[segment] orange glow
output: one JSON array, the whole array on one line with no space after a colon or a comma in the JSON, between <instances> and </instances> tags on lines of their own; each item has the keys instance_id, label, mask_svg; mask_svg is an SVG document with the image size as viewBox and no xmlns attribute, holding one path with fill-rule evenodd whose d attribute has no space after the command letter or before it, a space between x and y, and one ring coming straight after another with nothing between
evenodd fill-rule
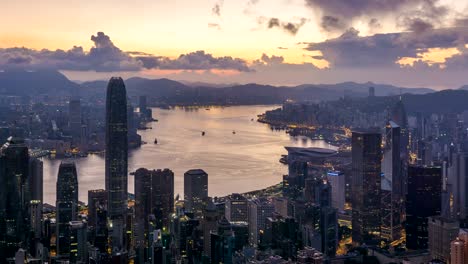
<instances>
[{"instance_id":1,"label":"orange glow","mask_svg":"<svg viewBox=\"0 0 468 264\"><path fill-rule=\"evenodd\" d=\"M447 59L452 57L455 55L460 54L460 51L456 48L431 48L426 52L417 53L417 57L405 57L398 59L397 63L403 66L414 66L414 63L420 60L421 61L426 63L431 66L438 64L441 68L445 68L444 67L443 63L445 63Z\"/></svg>"}]
</instances>

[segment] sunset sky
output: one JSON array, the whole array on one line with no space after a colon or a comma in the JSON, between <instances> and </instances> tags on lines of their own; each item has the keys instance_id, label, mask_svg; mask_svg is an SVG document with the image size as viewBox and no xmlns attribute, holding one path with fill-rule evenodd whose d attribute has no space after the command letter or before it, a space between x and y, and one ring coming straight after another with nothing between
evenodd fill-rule
<instances>
[{"instance_id":1,"label":"sunset sky","mask_svg":"<svg viewBox=\"0 0 468 264\"><path fill-rule=\"evenodd\" d=\"M105 79L115 75L159 78L163 77L194 82L231 83L246 83L253 82L277 85L294 85L306 83L334 83L347 81L387 83L411 87L457 88L468 83L468 2L464 0L134 0L40 0L1 0L0 31L0 68L51 69L59 70L73 80Z\"/></svg>"}]
</instances>

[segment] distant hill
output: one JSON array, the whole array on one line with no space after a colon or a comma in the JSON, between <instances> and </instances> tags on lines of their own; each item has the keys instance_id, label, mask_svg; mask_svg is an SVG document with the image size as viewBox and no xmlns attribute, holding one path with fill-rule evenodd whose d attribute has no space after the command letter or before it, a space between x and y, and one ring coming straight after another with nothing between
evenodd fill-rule
<instances>
[{"instance_id":1,"label":"distant hill","mask_svg":"<svg viewBox=\"0 0 468 264\"><path fill-rule=\"evenodd\" d=\"M390 85L367 83L362 84L351 82L319 85L307 84L291 87L254 84L233 85L227 86L217 85L205 86L202 82L188 85L180 82L167 79L151 79L134 77L125 81L129 97L135 98L141 95L147 95L151 102L170 104L225 104L229 105L250 104L278 104L284 102L287 98L299 101L310 101L335 100L344 96L353 97L367 97L369 87L374 87L377 96L397 95L401 93L423 94L435 92L427 88L402 88ZM19 95L61 95L66 96L79 94L83 97L101 98L105 96L107 81L102 80L86 82L80 84L70 81L62 74L56 71L17 71L0 71L0 94Z\"/></svg>"},{"instance_id":2,"label":"distant hill","mask_svg":"<svg viewBox=\"0 0 468 264\"><path fill-rule=\"evenodd\" d=\"M402 98L408 113L422 112L425 113L459 113L468 110L468 90L444 90L436 92L422 95L409 94L405 94Z\"/></svg>"},{"instance_id":3,"label":"distant hill","mask_svg":"<svg viewBox=\"0 0 468 264\"><path fill-rule=\"evenodd\" d=\"M80 91L81 86L71 81L65 76L59 72L48 70L33 71L15 70L7 70L3 71L0 71L0 94L23 96L55 95L73 95Z\"/></svg>"}]
</instances>

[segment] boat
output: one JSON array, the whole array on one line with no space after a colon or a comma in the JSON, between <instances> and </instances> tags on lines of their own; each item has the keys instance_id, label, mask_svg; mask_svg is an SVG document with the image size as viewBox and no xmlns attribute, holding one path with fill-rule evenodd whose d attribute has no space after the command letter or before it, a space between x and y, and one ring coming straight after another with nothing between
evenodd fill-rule
<instances>
[{"instance_id":1,"label":"boat","mask_svg":"<svg viewBox=\"0 0 468 264\"><path fill-rule=\"evenodd\" d=\"M236 134L236 133L233 129L232 134Z\"/></svg>"},{"instance_id":2,"label":"boat","mask_svg":"<svg viewBox=\"0 0 468 264\"><path fill-rule=\"evenodd\" d=\"M155 137L154 144L158 144L158 142L156 138Z\"/></svg>"},{"instance_id":3,"label":"boat","mask_svg":"<svg viewBox=\"0 0 468 264\"><path fill-rule=\"evenodd\" d=\"M279 161L280 163L284 164L288 164L288 155L282 155L282 156Z\"/></svg>"},{"instance_id":4,"label":"boat","mask_svg":"<svg viewBox=\"0 0 468 264\"><path fill-rule=\"evenodd\" d=\"M252 118L251 121L254 121L254 118Z\"/></svg>"},{"instance_id":5,"label":"boat","mask_svg":"<svg viewBox=\"0 0 468 264\"><path fill-rule=\"evenodd\" d=\"M211 108L206 108L205 110L209 111L210 109Z\"/></svg>"},{"instance_id":6,"label":"boat","mask_svg":"<svg viewBox=\"0 0 468 264\"><path fill-rule=\"evenodd\" d=\"M205 131L202 131L202 136L206 135L205 134Z\"/></svg>"}]
</instances>

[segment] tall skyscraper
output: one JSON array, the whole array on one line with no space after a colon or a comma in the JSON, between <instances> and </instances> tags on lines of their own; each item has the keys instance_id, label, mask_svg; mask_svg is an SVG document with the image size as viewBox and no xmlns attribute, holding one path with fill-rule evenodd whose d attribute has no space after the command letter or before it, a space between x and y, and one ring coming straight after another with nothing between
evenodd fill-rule
<instances>
[{"instance_id":1,"label":"tall skyscraper","mask_svg":"<svg viewBox=\"0 0 468 264\"><path fill-rule=\"evenodd\" d=\"M57 256L60 258L70 258L70 230L69 223L76 220L78 215L78 184L76 167L74 162L67 162L65 161L60 164L57 180L56 193L56 216Z\"/></svg>"},{"instance_id":2,"label":"tall skyscraper","mask_svg":"<svg viewBox=\"0 0 468 264\"><path fill-rule=\"evenodd\" d=\"M400 128L394 121L389 121L385 129L385 142L383 151L382 170L383 177L381 183L382 207L382 216L381 237L390 242L400 239L402 235L402 223L404 210L403 205L403 180L401 176L402 172L401 166L402 164L401 155Z\"/></svg>"},{"instance_id":3,"label":"tall skyscraper","mask_svg":"<svg viewBox=\"0 0 468 264\"><path fill-rule=\"evenodd\" d=\"M193 212L197 217L201 217L203 212L204 204L205 201L208 197L208 174L201 169L194 169L187 171L184 175L184 199L186 202L186 209Z\"/></svg>"},{"instance_id":4,"label":"tall skyscraper","mask_svg":"<svg viewBox=\"0 0 468 264\"><path fill-rule=\"evenodd\" d=\"M28 178L29 174L29 160L28 149L25 144L23 139L14 137L10 137L7 141L0 149L0 243L0 262L6 262L4 258L13 257L20 246L27 246L29 227L29 209L30 195Z\"/></svg>"},{"instance_id":5,"label":"tall skyscraper","mask_svg":"<svg viewBox=\"0 0 468 264\"><path fill-rule=\"evenodd\" d=\"M448 184L449 188L447 190L453 198L453 206L452 204L453 217L460 219L466 219L468 216L468 152L461 152L457 153L452 153L452 161L450 166L448 169Z\"/></svg>"},{"instance_id":6,"label":"tall skyscraper","mask_svg":"<svg viewBox=\"0 0 468 264\"><path fill-rule=\"evenodd\" d=\"M156 220L156 229L167 229L170 224L170 217L174 210L174 174L172 170L166 169L162 170L158 169L152 171L151 180L151 188L152 212L155 216Z\"/></svg>"},{"instance_id":7,"label":"tall skyscraper","mask_svg":"<svg viewBox=\"0 0 468 264\"><path fill-rule=\"evenodd\" d=\"M128 168L128 154L127 99L126 90L123 79L116 77L110 79L107 89L106 102L106 144L105 167L105 179L106 189L108 196L108 205L107 207L111 230L111 239L112 251L117 252L122 251L125 247L125 236L127 208L128 176L127 172Z\"/></svg>"},{"instance_id":8,"label":"tall skyscraper","mask_svg":"<svg viewBox=\"0 0 468 264\"><path fill-rule=\"evenodd\" d=\"M380 205L381 199L381 161L382 157L381 150L381 135L378 131L371 130L367 131L353 131L352 136L352 238L354 243L361 243L373 240L375 237L380 235L381 217L381 209Z\"/></svg>"},{"instance_id":9,"label":"tall skyscraper","mask_svg":"<svg viewBox=\"0 0 468 264\"><path fill-rule=\"evenodd\" d=\"M30 158L29 165L29 176L31 193L30 210L30 216L31 226L35 239L40 239L42 235L42 219L43 197L43 162L36 158Z\"/></svg>"},{"instance_id":10,"label":"tall skyscraper","mask_svg":"<svg viewBox=\"0 0 468 264\"><path fill-rule=\"evenodd\" d=\"M442 172L441 167L412 166L408 166L408 189L409 191L406 198L406 243L408 249L428 249L428 217L433 216L440 215L441 211Z\"/></svg>"},{"instance_id":11,"label":"tall skyscraper","mask_svg":"<svg viewBox=\"0 0 468 264\"><path fill-rule=\"evenodd\" d=\"M451 242L450 247L450 264L463 264L467 263L468 259L468 230L464 229L459 229L459 233L457 238Z\"/></svg>"}]
</instances>

